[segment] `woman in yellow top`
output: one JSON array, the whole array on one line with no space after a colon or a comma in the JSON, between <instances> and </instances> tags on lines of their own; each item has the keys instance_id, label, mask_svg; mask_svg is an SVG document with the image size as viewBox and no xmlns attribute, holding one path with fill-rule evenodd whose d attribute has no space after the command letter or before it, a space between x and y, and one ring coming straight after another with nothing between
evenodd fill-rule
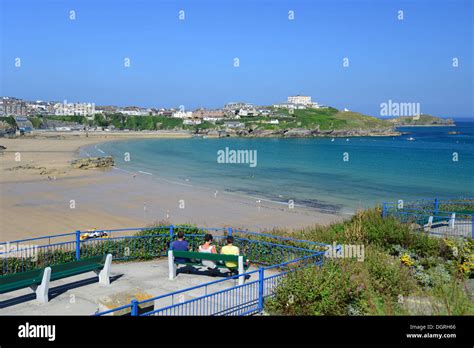
<instances>
[{"instance_id":1,"label":"woman in yellow top","mask_svg":"<svg viewBox=\"0 0 474 348\"><path fill-rule=\"evenodd\" d=\"M222 247L221 250L221 254L228 255L239 255L239 248L233 245L234 239L232 236L228 236L226 240L227 241L227 245ZM230 269L234 269L238 267L238 263L230 261L225 261L225 266Z\"/></svg>"}]
</instances>

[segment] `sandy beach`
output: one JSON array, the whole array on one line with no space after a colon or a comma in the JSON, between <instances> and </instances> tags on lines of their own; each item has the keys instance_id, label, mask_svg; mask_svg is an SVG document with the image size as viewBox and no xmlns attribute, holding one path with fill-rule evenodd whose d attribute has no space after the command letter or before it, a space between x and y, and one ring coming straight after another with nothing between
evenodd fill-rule
<instances>
[{"instance_id":1,"label":"sandy beach","mask_svg":"<svg viewBox=\"0 0 474 348\"><path fill-rule=\"evenodd\" d=\"M86 170L71 168L70 161L79 156L79 148L97 143L142 137L189 137L189 134L131 132L127 133L89 134L88 138L83 134L59 133L46 133L33 137L24 137L13 139L0 139L0 144L7 148L0 157L0 241L63 233L93 228L104 229L141 227L160 222L172 223L176 225L188 223L209 227L224 227L245 228L255 231L270 230L274 228L294 229L317 224L328 224L343 217L300 207L290 208L276 203L263 201L258 205L253 198L223 193L216 194L213 190L196 186L192 182L179 184L160 178L132 172L127 172L119 168Z\"/></svg>"}]
</instances>

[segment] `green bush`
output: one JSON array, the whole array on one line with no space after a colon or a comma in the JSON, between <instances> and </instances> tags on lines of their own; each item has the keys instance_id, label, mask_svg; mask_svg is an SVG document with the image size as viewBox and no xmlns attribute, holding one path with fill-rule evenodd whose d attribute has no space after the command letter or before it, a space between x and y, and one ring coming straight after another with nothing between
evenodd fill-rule
<instances>
[{"instance_id":1,"label":"green bush","mask_svg":"<svg viewBox=\"0 0 474 348\"><path fill-rule=\"evenodd\" d=\"M356 294L358 290L356 285L351 282L350 273L344 271L339 263L328 261L322 268L314 267L301 269L289 274L276 289L275 298L268 301L265 308L270 314L291 315L347 315L347 305Z\"/></svg>"}]
</instances>

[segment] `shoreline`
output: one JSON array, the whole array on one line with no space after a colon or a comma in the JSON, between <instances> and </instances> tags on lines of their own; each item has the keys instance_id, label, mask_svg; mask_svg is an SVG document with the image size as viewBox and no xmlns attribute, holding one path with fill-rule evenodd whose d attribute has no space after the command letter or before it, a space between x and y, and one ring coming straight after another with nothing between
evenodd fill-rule
<instances>
[{"instance_id":1,"label":"shoreline","mask_svg":"<svg viewBox=\"0 0 474 348\"><path fill-rule=\"evenodd\" d=\"M142 227L158 222L166 221L175 224L191 223L200 227L230 227L262 231L269 231L275 228L294 230L318 224L325 225L348 217L339 214L319 212L315 209L297 206L292 210L280 203L263 200L257 205L253 197L222 191L217 195L209 188L170 182L163 178L153 177L136 173L124 173L122 168L106 169L75 169L70 166L70 161L77 157L82 147L113 141L142 138L157 138L156 134L113 136L101 136L77 137L30 137L0 140L7 149L1 157L0 188L2 192L0 203L0 241L5 241L96 228L103 229ZM20 152L21 161L15 161L15 157ZM186 202L183 210L179 206L181 201Z\"/></svg>"}]
</instances>

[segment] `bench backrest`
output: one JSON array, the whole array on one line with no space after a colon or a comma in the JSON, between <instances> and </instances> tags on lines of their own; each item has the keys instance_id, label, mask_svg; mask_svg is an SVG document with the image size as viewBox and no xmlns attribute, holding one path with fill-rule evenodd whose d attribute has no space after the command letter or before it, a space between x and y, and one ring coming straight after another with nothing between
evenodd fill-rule
<instances>
[{"instance_id":1,"label":"bench backrest","mask_svg":"<svg viewBox=\"0 0 474 348\"><path fill-rule=\"evenodd\" d=\"M105 255L99 255L92 257L66 263L59 264L51 266L51 280L55 280L70 276L75 274L79 274L83 273L100 268L104 265L105 261Z\"/></svg>"},{"instance_id":2,"label":"bench backrest","mask_svg":"<svg viewBox=\"0 0 474 348\"><path fill-rule=\"evenodd\" d=\"M12 274L8 274L0 276L0 286L11 283L21 282L27 280L38 281L38 283L41 283L43 275L44 269L33 269L35 270L28 271Z\"/></svg>"},{"instance_id":3,"label":"bench backrest","mask_svg":"<svg viewBox=\"0 0 474 348\"><path fill-rule=\"evenodd\" d=\"M175 251L173 249L173 253L174 257L205 260L218 261L238 262L238 255L230 255L218 254L199 252L176 251Z\"/></svg>"}]
</instances>

